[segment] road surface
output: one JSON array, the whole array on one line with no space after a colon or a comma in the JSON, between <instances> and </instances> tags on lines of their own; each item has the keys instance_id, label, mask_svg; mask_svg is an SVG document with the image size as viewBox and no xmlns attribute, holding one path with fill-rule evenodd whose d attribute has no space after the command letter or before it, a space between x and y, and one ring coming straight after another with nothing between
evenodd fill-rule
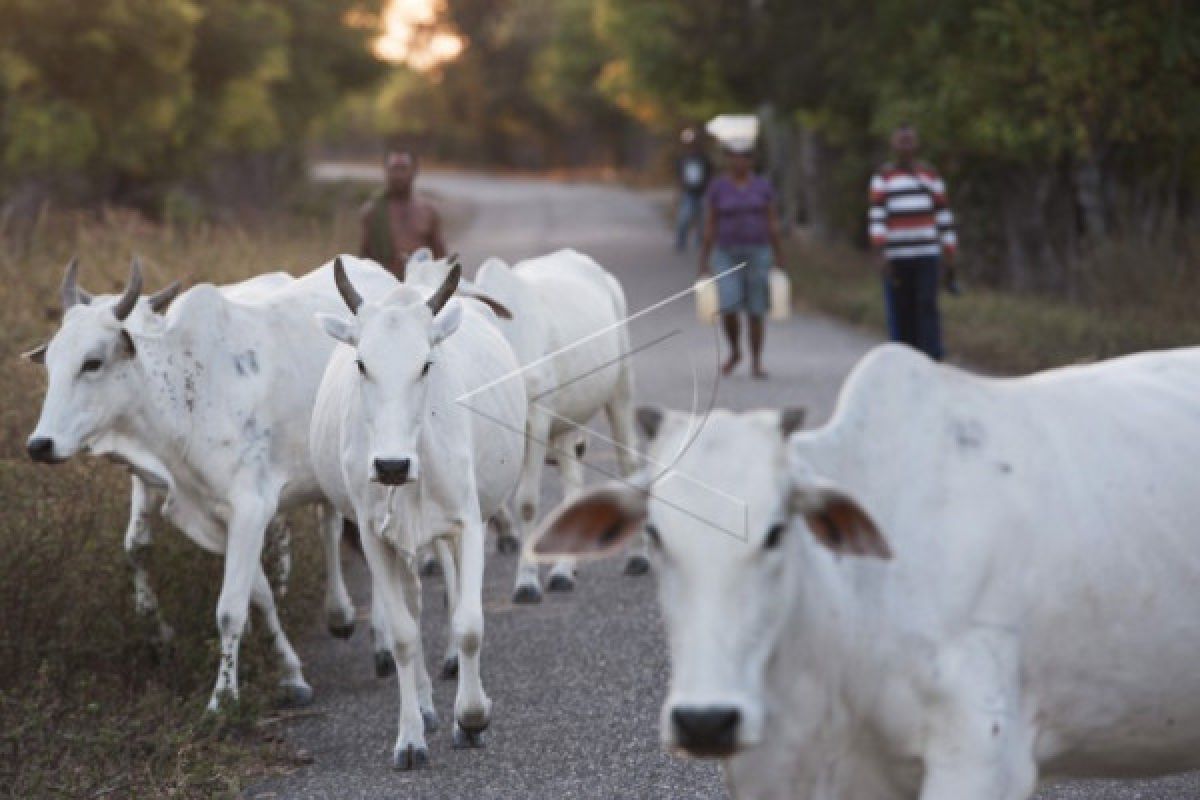
<instances>
[{"instance_id":1,"label":"road surface","mask_svg":"<svg viewBox=\"0 0 1200 800\"><path fill-rule=\"evenodd\" d=\"M651 577L624 577L619 562L586 565L572 594L548 594L540 606L513 606L509 600L516 559L489 552L485 589L486 633L482 660L485 686L496 705L485 750L457 751L449 747L454 683L437 682L434 697L443 728L428 737L432 765L407 774L389 768L399 702L394 679L375 679L366 624L344 643L315 630L299 647L316 694L315 713L290 723L288 737L313 755L314 764L247 790L247 798L435 799L646 798L723 798L727 796L715 764L671 758L660 750L656 723L669 671ZM475 209L470 223L449 246L461 253L468 276L487 255L512 261L569 246L591 254L618 275L634 313L691 287L696 255L673 253L660 206L650 196L615 187L448 174L425 175L423 185L448 198L468 200ZM714 329L694 322L692 297L685 295L638 319L633 326L634 356L638 400L681 408L806 406L813 425L827 419L844 376L874 340L822 317L804 315L768 327L766 366L772 377L767 383L750 380L745 366L732 378L717 382ZM1061 786L1038 795L1045 800L1121 800L1200 797L1200 779L1180 778L1152 783ZM425 581L425 642L433 669L447 630L438 578ZM357 554L346 555L361 619L367 603L366 572ZM616 469L609 450L594 436L588 459L598 471ZM542 502L546 510L561 496L556 474L549 468ZM327 168L323 178L372 177L377 171ZM588 482L604 479L592 470Z\"/></svg>"}]
</instances>

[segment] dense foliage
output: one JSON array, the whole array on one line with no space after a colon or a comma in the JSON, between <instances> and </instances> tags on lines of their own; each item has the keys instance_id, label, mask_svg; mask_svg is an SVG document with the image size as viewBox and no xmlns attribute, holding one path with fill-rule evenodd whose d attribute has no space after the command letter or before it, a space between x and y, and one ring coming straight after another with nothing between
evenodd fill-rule
<instances>
[{"instance_id":1,"label":"dense foliage","mask_svg":"<svg viewBox=\"0 0 1200 800\"><path fill-rule=\"evenodd\" d=\"M826 0L817 4L783 0L714 0L702 4L667 0L601 0L599 16L627 108L650 108L667 119L770 105L803 143L803 179L809 214L821 235L862 237L863 186L875 162L883 158L886 132L900 120L911 120L923 131L929 155L946 172L962 213L967 247L997 266L991 277L1015 285L1082 291L1087 277L1071 273L1070 263L1115 239L1150 240L1181 236L1181 224L1196 220L1195 186L1200 179L1200 5L1179 0L976 0Z\"/></svg>"},{"instance_id":2,"label":"dense foliage","mask_svg":"<svg viewBox=\"0 0 1200 800\"><path fill-rule=\"evenodd\" d=\"M622 167L646 162L630 144L643 125L662 134L723 111L760 111L768 115L768 160L791 214L807 221L817 237L863 242L866 180L886 154L887 131L908 119L922 131L928 157L946 174L962 221L965 252L977 277L1021 288L1040 288L1078 295L1109 280L1082 268L1113 242L1183 243L1197 212L1194 186L1200 181L1200 5L1179 0L828 0L817 3L791 0L487 0L443 0L435 27L462 38L463 55L427 73L402 72L374 107L382 130L422 136L433 151L461 160L536 166L606 161ZM1179 259L1152 267L1166 272L1183 269Z\"/></svg>"},{"instance_id":3,"label":"dense foliage","mask_svg":"<svg viewBox=\"0 0 1200 800\"><path fill-rule=\"evenodd\" d=\"M82 199L116 199L152 206L169 183L202 174L220 159L294 152L314 119L338 103L345 91L366 86L384 71L367 46L377 31L381 0L88 0L0 0L0 184L9 194L32 187Z\"/></svg>"}]
</instances>

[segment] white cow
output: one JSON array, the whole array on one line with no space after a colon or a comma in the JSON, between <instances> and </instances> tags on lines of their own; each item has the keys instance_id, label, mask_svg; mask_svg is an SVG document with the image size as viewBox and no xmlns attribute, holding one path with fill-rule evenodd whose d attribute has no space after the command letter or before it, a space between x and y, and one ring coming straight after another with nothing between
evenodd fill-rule
<instances>
[{"instance_id":1,"label":"white cow","mask_svg":"<svg viewBox=\"0 0 1200 800\"><path fill-rule=\"evenodd\" d=\"M148 563L155 519L160 516L166 497L163 486L152 486L132 472L130 513L123 541L124 550L133 576L135 610L139 616L155 620L155 640L165 643L173 639L174 631L163 615L149 575ZM126 328L136 334L160 331L164 321L163 313L178 294L182 283L176 281L160 291L139 299L125 322ZM68 265L62 288L64 309L79 303L111 308L118 300L118 295L93 295L77 285L78 260L73 258ZM268 531L268 541L274 546L281 593L285 591L290 570L290 532L284 517L277 517ZM247 297L278 288L293 280L287 273L277 272L260 275L241 282L219 287L227 297ZM101 436L88 448L91 454L122 461L120 442ZM32 360L43 362L46 347L42 346L24 355ZM332 576L329 586L334 586L336 582Z\"/></svg>"},{"instance_id":2,"label":"white cow","mask_svg":"<svg viewBox=\"0 0 1200 800\"><path fill-rule=\"evenodd\" d=\"M343 343L332 356L320 389L311 425L312 460L322 487L339 512L357 523L375 591L381 597L390 629L400 691L399 728L392 761L397 769L413 769L429 762L424 732L437 725L420 637L420 584L416 551L433 541L451 555L447 576L453 632L459 660L454 735L455 747L478 747L491 715L491 702L481 685L480 660L484 622L482 604L485 521L508 501L519 475L526 407L523 381L505 378L517 370L516 358L495 325L495 315L473 299L452 299L462 269L455 265L444 283L427 298L417 286L401 285L380 303L364 302L341 267L334 267L338 287L354 317L322 314L320 318L329 336Z\"/></svg>"},{"instance_id":3,"label":"white cow","mask_svg":"<svg viewBox=\"0 0 1200 800\"><path fill-rule=\"evenodd\" d=\"M674 669L662 721L666 745L699 755L724 756L730 784L739 797L815 800L1025 800L1041 781L1066 776L1124 777L1200 768L1200 502L1194 479L1200 456L1200 349L1150 353L1011 380L981 380L892 344L868 354L845 383L834 418L822 429L793 435L786 445L776 413L716 414L706 422L671 413L640 415L655 432L649 456L670 468L646 487L615 485L593 491L550 518L538 550L550 557L612 547L647 522L658 544L662 603Z\"/></svg>"},{"instance_id":4,"label":"white cow","mask_svg":"<svg viewBox=\"0 0 1200 800\"><path fill-rule=\"evenodd\" d=\"M282 687L286 701L306 704L312 697L297 656L281 629L261 562L265 528L277 514L297 505L323 501L308 456L307 429L316 390L332 345L312 320L313 313L341 307L327 265L300 279L274 279L273 289L227 294L208 284L193 287L174 303L160 323L140 331L128 323L140 293L142 276L135 260L126 292L112 304L85 302L75 289L73 275L64 290L65 312L61 328L41 354L50 376L41 416L27 447L33 459L52 463L95 449L125 461L142 482L167 494L162 515L210 551L225 554L225 574L217 611L222 657L209 708L216 711L224 698L237 699L237 652L251 599L262 611L283 667ZM367 290L381 294L397 284L393 277L373 262L353 259L352 270ZM353 608L342 584L330 588L341 621L353 620ZM325 540L335 553L342 519L325 513Z\"/></svg>"},{"instance_id":5,"label":"white cow","mask_svg":"<svg viewBox=\"0 0 1200 800\"><path fill-rule=\"evenodd\" d=\"M516 501L522 541L538 514L541 473L548 456L561 469L567 496L583 488L582 456L584 448L584 426L602 409L607 416L622 477L636 472L639 460L633 422L633 383L624 293L615 278L588 256L568 249L520 262L512 268L499 259L489 259L479 268L475 285L512 311L511 319L497 322L519 358L529 401L526 451ZM514 602L537 603L542 597L537 564L523 557L516 576ZM551 591L568 591L575 585L575 561L565 558L554 565L547 584ZM639 538L631 549L625 571L640 575L648 570L645 540ZM505 542L507 518L501 518L501 545Z\"/></svg>"}]
</instances>

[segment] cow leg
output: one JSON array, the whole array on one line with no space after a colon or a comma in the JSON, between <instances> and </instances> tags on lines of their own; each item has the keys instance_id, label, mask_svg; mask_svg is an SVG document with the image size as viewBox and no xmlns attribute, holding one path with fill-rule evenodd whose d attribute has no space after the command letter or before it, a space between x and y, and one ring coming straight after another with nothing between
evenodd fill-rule
<instances>
[{"instance_id":1,"label":"cow leg","mask_svg":"<svg viewBox=\"0 0 1200 800\"><path fill-rule=\"evenodd\" d=\"M461 534L458 539L459 599L453 615L453 629L459 656L459 676L455 704L455 723L453 741L455 748L482 746L482 733L490 722L492 703L483 689L480 668L480 658L484 629L484 618L482 608L482 596L484 565L484 529L477 509L464 520Z\"/></svg>"},{"instance_id":2,"label":"cow leg","mask_svg":"<svg viewBox=\"0 0 1200 800\"><path fill-rule=\"evenodd\" d=\"M273 519L266 536L266 551L271 557L270 562L273 568L273 573L275 590L281 598L286 596L292 567L291 544L291 529L286 517L280 513Z\"/></svg>"},{"instance_id":3,"label":"cow leg","mask_svg":"<svg viewBox=\"0 0 1200 800\"><path fill-rule=\"evenodd\" d=\"M285 707L304 707L312 702L313 692L303 675L301 662L286 635L279 620L271 587L264 570L260 567L257 574L250 599L263 615L266 626L279 660L282 676L279 683L282 703Z\"/></svg>"},{"instance_id":4,"label":"cow leg","mask_svg":"<svg viewBox=\"0 0 1200 800\"><path fill-rule=\"evenodd\" d=\"M337 638L349 638L353 633L355 622L355 608L345 584L340 546L346 521L328 504L320 504L318 512L321 524L327 575L325 598L325 607L328 631Z\"/></svg>"},{"instance_id":5,"label":"cow leg","mask_svg":"<svg viewBox=\"0 0 1200 800\"><path fill-rule=\"evenodd\" d=\"M376 677L383 678L389 676L395 671L395 665L392 653L394 647L385 605L380 590L372 580L371 609L371 631Z\"/></svg>"},{"instance_id":6,"label":"cow leg","mask_svg":"<svg viewBox=\"0 0 1200 800\"><path fill-rule=\"evenodd\" d=\"M634 422L632 375L628 361L622 361L618 380L613 393L605 406L605 411L612 435L619 469L622 477L627 479L641 468ZM649 572L648 540L645 532L639 532L628 545L626 563L624 569L626 575L641 575Z\"/></svg>"},{"instance_id":7,"label":"cow leg","mask_svg":"<svg viewBox=\"0 0 1200 800\"><path fill-rule=\"evenodd\" d=\"M225 702L238 700L238 654L247 618L250 599L256 578L262 572L261 559L265 530L274 514L275 503L268 504L256 497L235 500L229 524L223 582L217 609L217 621L221 642L221 658L217 679L208 707L209 711L218 711Z\"/></svg>"},{"instance_id":8,"label":"cow leg","mask_svg":"<svg viewBox=\"0 0 1200 800\"><path fill-rule=\"evenodd\" d=\"M540 484L550 426L550 417L537 403L531 403L527 422L525 454L515 497L516 501L521 544L523 545L537 516L540 490ZM513 598L514 603L539 603L542 597L537 563L529 559L522 548L517 569Z\"/></svg>"},{"instance_id":9,"label":"cow leg","mask_svg":"<svg viewBox=\"0 0 1200 800\"><path fill-rule=\"evenodd\" d=\"M1028 800L1036 790L1037 766L1034 757L1034 730L1021 706L1017 637L1000 629L975 632L939 652L933 698L928 721L929 737L924 756L925 776L919 800L952 800L959 797L983 800Z\"/></svg>"},{"instance_id":10,"label":"cow leg","mask_svg":"<svg viewBox=\"0 0 1200 800\"><path fill-rule=\"evenodd\" d=\"M141 479L134 476L131 480L131 494L130 515L124 539L124 550L133 574L135 609L138 615L147 618L154 616L157 628L156 636L159 643L168 643L174 638L174 632L162 615L158 600L150 584L147 563L153 536L150 518L162 504L160 495L147 487Z\"/></svg>"},{"instance_id":11,"label":"cow leg","mask_svg":"<svg viewBox=\"0 0 1200 800\"><path fill-rule=\"evenodd\" d=\"M425 720L422 714L415 660L420 657L420 640L419 623L407 601L410 592L419 591L419 580L413 568L389 543L383 541L373 532L364 531L361 538L364 552L372 577L373 590L378 593L389 627L400 695L398 732L393 752L393 768L407 770L427 766L429 758L425 737ZM360 513L359 520L368 518Z\"/></svg>"},{"instance_id":12,"label":"cow leg","mask_svg":"<svg viewBox=\"0 0 1200 800\"><path fill-rule=\"evenodd\" d=\"M521 541L516 531L512 517L507 508L502 507L491 517L497 528L497 552L507 555L515 554L520 550Z\"/></svg>"},{"instance_id":13,"label":"cow leg","mask_svg":"<svg viewBox=\"0 0 1200 800\"><path fill-rule=\"evenodd\" d=\"M564 486L564 498L570 498L581 492L583 485L582 462L575 448L579 438L573 432L555 437L552 448L558 463ZM547 581L548 591L565 592L574 590L576 580L576 560L569 558L561 558L552 568Z\"/></svg>"},{"instance_id":14,"label":"cow leg","mask_svg":"<svg viewBox=\"0 0 1200 800\"><path fill-rule=\"evenodd\" d=\"M444 581L444 595L447 606L448 616L451 622L451 630L447 640L440 675L442 679L448 680L458 676L459 663L458 652L452 625L459 595L458 574L452 548L444 537L438 537L433 545L437 551L439 562L443 565Z\"/></svg>"},{"instance_id":15,"label":"cow leg","mask_svg":"<svg viewBox=\"0 0 1200 800\"><path fill-rule=\"evenodd\" d=\"M404 600L415 622L416 630L414 662L417 699L423 723L423 729L426 734L436 731L440 724L433 702L432 683L427 667L419 622L421 618L423 604L419 577L409 569L408 578L403 583ZM398 555L398 560L403 561Z\"/></svg>"}]
</instances>

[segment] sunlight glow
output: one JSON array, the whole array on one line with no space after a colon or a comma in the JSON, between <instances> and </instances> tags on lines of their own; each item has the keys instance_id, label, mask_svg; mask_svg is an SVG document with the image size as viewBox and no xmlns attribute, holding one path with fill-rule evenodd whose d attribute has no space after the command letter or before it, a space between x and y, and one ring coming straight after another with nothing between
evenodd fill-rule
<instances>
[{"instance_id":1,"label":"sunlight glow","mask_svg":"<svg viewBox=\"0 0 1200 800\"><path fill-rule=\"evenodd\" d=\"M422 30L435 20L438 0L390 0L384 14L384 34L376 41L375 50L380 58L396 63L403 63L419 70L428 69L457 56L463 48L463 41L455 34Z\"/></svg>"}]
</instances>

